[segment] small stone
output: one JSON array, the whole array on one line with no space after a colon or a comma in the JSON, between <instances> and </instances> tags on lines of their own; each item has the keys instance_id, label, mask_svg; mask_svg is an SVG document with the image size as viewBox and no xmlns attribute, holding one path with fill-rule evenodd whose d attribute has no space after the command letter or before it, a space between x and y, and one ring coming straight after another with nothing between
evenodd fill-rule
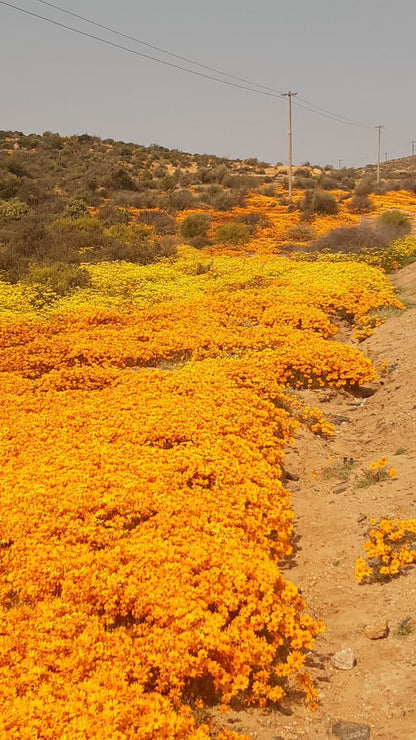
<instances>
[{"instance_id":1,"label":"small stone","mask_svg":"<svg viewBox=\"0 0 416 740\"><path fill-rule=\"evenodd\" d=\"M366 521L367 517L364 513L357 518L357 522L360 523Z\"/></svg>"},{"instance_id":2,"label":"small stone","mask_svg":"<svg viewBox=\"0 0 416 740\"><path fill-rule=\"evenodd\" d=\"M370 740L370 727L367 725L361 725L356 723L350 722L337 721L332 726L332 733L341 740Z\"/></svg>"},{"instance_id":3,"label":"small stone","mask_svg":"<svg viewBox=\"0 0 416 740\"><path fill-rule=\"evenodd\" d=\"M340 415L336 415L338 416L335 416L334 421L333 420L334 425L340 425L344 423L349 423L350 421L350 419L348 417Z\"/></svg>"},{"instance_id":4,"label":"small stone","mask_svg":"<svg viewBox=\"0 0 416 740\"><path fill-rule=\"evenodd\" d=\"M344 485L342 486L340 486L334 489L333 489L332 493L335 494L339 494L344 492L347 490L348 486Z\"/></svg>"},{"instance_id":5,"label":"small stone","mask_svg":"<svg viewBox=\"0 0 416 740\"><path fill-rule=\"evenodd\" d=\"M290 481L297 481L299 480L299 476L296 474L289 471L285 471L284 476L285 474L286 479Z\"/></svg>"},{"instance_id":6,"label":"small stone","mask_svg":"<svg viewBox=\"0 0 416 740\"><path fill-rule=\"evenodd\" d=\"M382 639L387 637L389 633L389 629L387 621L381 621L376 623L372 623L365 626L363 630L364 634L368 639L373 640Z\"/></svg>"},{"instance_id":7,"label":"small stone","mask_svg":"<svg viewBox=\"0 0 416 740\"><path fill-rule=\"evenodd\" d=\"M335 653L332 657L331 662L334 667L339 670L351 670L354 666L356 664L356 660L352 648L347 648Z\"/></svg>"},{"instance_id":8,"label":"small stone","mask_svg":"<svg viewBox=\"0 0 416 740\"><path fill-rule=\"evenodd\" d=\"M375 394L381 387L381 382L375 382L373 383L369 383L358 387L357 392L358 395L363 398L368 398Z\"/></svg>"}]
</instances>

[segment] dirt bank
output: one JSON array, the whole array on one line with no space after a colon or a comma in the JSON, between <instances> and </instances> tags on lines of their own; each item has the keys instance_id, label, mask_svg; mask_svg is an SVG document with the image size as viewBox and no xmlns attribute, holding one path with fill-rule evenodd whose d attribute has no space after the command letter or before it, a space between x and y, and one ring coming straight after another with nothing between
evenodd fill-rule
<instances>
[{"instance_id":1,"label":"dirt bank","mask_svg":"<svg viewBox=\"0 0 416 740\"><path fill-rule=\"evenodd\" d=\"M296 519L297 553L284 574L299 586L305 598L308 612L326 623L326 633L319 638L309 666L320 692L320 707L313 713L291 701L278 712L264 711L230 712L226 724L259 740L319 740L334 737L331 728L335 720L354 722L371 727L371 740L410 740L416 737L416 566L403 576L384 584L359 585L353 576L356 557L363 555L363 546L370 518L410 518L416 516L416 285L416 267L415 263L394 275L392 281L408 308L401 314L392 313L374 335L360 345L360 349L372 359L377 367L386 365L379 388L372 397L357 399L348 394L324 391L302 393L305 400L320 407L335 425L336 431L330 440L322 440L303 430L285 459L286 468L297 480L286 483L292 492ZM384 456L397 471L397 478L366 487L358 486L370 462ZM351 670L338 670L332 666L331 656L344 648L351 648L357 662ZM363 632L363 626L388 621L389 636L379 639L368 639Z\"/></svg>"}]
</instances>

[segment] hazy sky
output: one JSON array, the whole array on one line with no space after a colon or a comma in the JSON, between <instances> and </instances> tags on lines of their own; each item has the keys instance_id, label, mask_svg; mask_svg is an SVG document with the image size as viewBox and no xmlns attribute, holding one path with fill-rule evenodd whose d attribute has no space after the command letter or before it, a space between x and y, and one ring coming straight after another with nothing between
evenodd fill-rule
<instances>
[{"instance_id":1,"label":"hazy sky","mask_svg":"<svg viewBox=\"0 0 416 740\"><path fill-rule=\"evenodd\" d=\"M154 45L228 73L281 91L296 90L300 98L369 127L347 125L293 105L293 161L339 165L358 165L375 161L377 153L376 124L384 124L381 146L382 159L408 155L411 151L410 139L416 139L416 101L412 81L415 70L416 0L209 0L51 0L56 5ZM15 10L0 2L0 50L2 77L0 128L41 133L47 129L61 134L88 133L147 145L153 143L186 151L241 158L252 157L272 162L287 161L287 101L279 96L273 98L207 80L81 36ZM11 0L12 4L146 54L153 55L183 66L191 66L61 13L37 0Z\"/></svg>"}]
</instances>

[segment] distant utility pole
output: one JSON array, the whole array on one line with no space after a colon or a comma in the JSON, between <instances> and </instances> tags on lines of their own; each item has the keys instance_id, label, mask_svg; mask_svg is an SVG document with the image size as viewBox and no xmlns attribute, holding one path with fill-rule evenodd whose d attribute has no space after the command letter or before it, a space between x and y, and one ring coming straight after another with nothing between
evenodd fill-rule
<instances>
[{"instance_id":1,"label":"distant utility pole","mask_svg":"<svg viewBox=\"0 0 416 740\"><path fill-rule=\"evenodd\" d=\"M298 94L289 90L288 93L281 95L288 98L288 196L290 203L292 200L292 97L294 97Z\"/></svg>"},{"instance_id":2,"label":"distant utility pole","mask_svg":"<svg viewBox=\"0 0 416 740\"><path fill-rule=\"evenodd\" d=\"M378 135L377 139L378 143L377 150L377 184L380 184L380 162L381 140L381 130L384 126L379 124L376 127L378 131Z\"/></svg>"},{"instance_id":3,"label":"distant utility pole","mask_svg":"<svg viewBox=\"0 0 416 740\"><path fill-rule=\"evenodd\" d=\"M410 142L412 146L412 158L411 167L412 171L414 171L415 159L415 146L416 140L411 140Z\"/></svg>"},{"instance_id":4,"label":"distant utility pole","mask_svg":"<svg viewBox=\"0 0 416 740\"><path fill-rule=\"evenodd\" d=\"M339 170L340 168L341 170L341 164L343 160L342 159L338 159Z\"/></svg>"},{"instance_id":5,"label":"distant utility pole","mask_svg":"<svg viewBox=\"0 0 416 740\"><path fill-rule=\"evenodd\" d=\"M388 152L385 152L385 162L387 162L388 158Z\"/></svg>"}]
</instances>

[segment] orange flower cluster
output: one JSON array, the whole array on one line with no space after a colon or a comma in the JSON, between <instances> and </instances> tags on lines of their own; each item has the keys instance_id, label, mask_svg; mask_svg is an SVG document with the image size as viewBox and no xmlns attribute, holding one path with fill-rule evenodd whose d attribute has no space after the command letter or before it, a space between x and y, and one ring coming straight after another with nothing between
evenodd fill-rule
<instances>
[{"instance_id":1,"label":"orange flower cluster","mask_svg":"<svg viewBox=\"0 0 416 740\"><path fill-rule=\"evenodd\" d=\"M0 405L4 422L0 430L0 614L2 638L0 645L1 736L12 738L110 738L118 740L208 740L211 728L197 723L199 702L216 699L226 706L233 698L261 704L282 699L292 681L314 705L315 691L303 668L306 654L323 626L304 613L304 604L295 586L282 576L278 564L291 553L293 515L289 495L280 482L284 448L292 443L299 423L306 423L318 434L331 434L332 428L317 409L302 406L286 387L352 386L376 377L372 364L356 349L333 341L336 329L325 312L359 318L367 307L382 304L385 289L380 272L364 266L341 265L337 271L330 265L282 265L280 277L253 280L249 285L233 285L192 298L157 303L146 308L62 311L47 318L11 317L0 320Z\"/></svg>"},{"instance_id":2,"label":"orange flower cluster","mask_svg":"<svg viewBox=\"0 0 416 740\"><path fill-rule=\"evenodd\" d=\"M4 332L4 344L17 352L14 369L4 370L1 400L6 421L1 430L1 599L2 645L0 655L3 730L10 738L36 734L46 737L208 738L208 728L195 730L190 710L181 702L214 695L225 704L237 695L261 702L283 698L287 679L298 674L321 626L302 613L304 606L295 586L281 577L276 563L291 552L292 513L288 494L279 481L283 446L291 441L297 424L265 393L267 381L249 373L249 361L207 359L176 370L126 369L94 364L101 371L93 393L79 355L71 354L71 336L77 350L79 319L63 335L57 323L38 327L21 325ZM94 340L94 328L108 354L114 345L114 325L100 317L85 323ZM63 344L68 350L64 372L70 383L62 382Z\"/></svg>"},{"instance_id":3,"label":"orange flower cluster","mask_svg":"<svg viewBox=\"0 0 416 740\"><path fill-rule=\"evenodd\" d=\"M416 519L401 520L384 519L377 523L376 520L369 520L372 527L369 532L369 539L364 545L366 552L366 559L361 557L356 560L355 575L358 581L367 581L382 580L399 574L404 571L406 567L416 561L416 549L412 548L416 542Z\"/></svg>"}]
</instances>

